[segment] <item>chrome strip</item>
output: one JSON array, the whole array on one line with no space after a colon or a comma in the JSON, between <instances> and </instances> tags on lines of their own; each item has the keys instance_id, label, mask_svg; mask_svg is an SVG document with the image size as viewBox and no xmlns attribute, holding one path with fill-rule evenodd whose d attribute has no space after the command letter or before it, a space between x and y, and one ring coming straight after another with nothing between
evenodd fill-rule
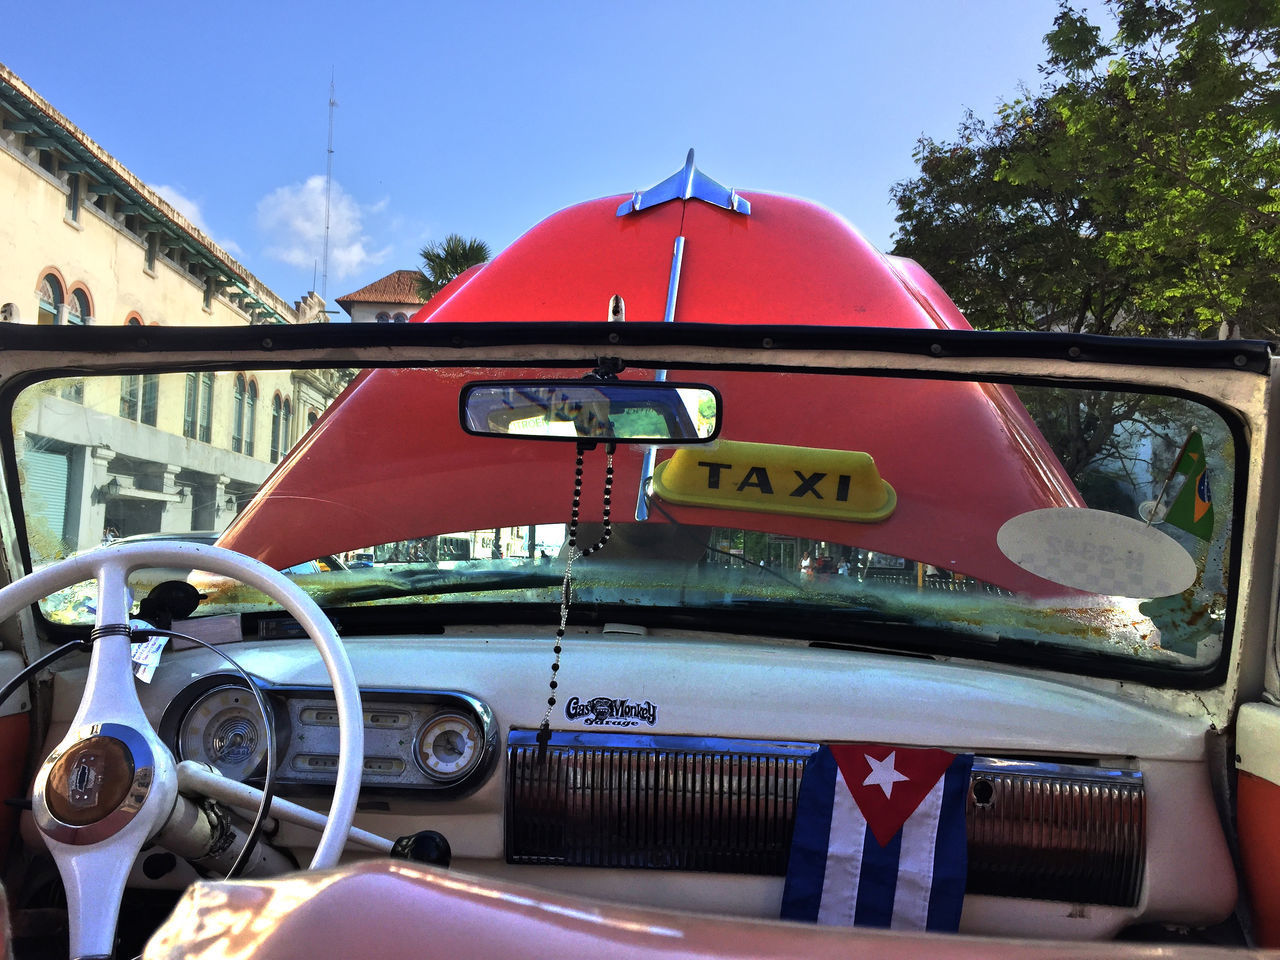
<instances>
[{"instance_id":1,"label":"chrome strip","mask_svg":"<svg viewBox=\"0 0 1280 960\"><path fill-rule=\"evenodd\" d=\"M666 304L664 313L663 322L667 323L674 322L677 299L681 275L685 238L682 234L675 238ZM664 376L656 379L665 379L665 371Z\"/></svg>"},{"instance_id":2,"label":"chrome strip","mask_svg":"<svg viewBox=\"0 0 1280 960\"><path fill-rule=\"evenodd\" d=\"M646 521L649 513L647 499L650 481L654 472L656 457L656 447L650 446L645 448L642 461L634 516L636 521ZM673 323L681 276L685 237L677 236L675 240L666 305L663 319L664 323ZM654 382L666 381L667 372L664 368L654 372ZM692 151L690 151L690 164L692 161Z\"/></svg>"},{"instance_id":3,"label":"chrome strip","mask_svg":"<svg viewBox=\"0 0 1280 960\"><path fill-rule=\"evenodd\" d=\"M771 741L693 736L638 734L634 733L563 730L552 732L549 745L590 749L650 749L695 752L733 752L795 757L806 760L819 745L811 742L783 741ZM525 746L536 744L537 730L511 729L508 734L508 746L516 745Z\"/></svg>"}]
</instances>

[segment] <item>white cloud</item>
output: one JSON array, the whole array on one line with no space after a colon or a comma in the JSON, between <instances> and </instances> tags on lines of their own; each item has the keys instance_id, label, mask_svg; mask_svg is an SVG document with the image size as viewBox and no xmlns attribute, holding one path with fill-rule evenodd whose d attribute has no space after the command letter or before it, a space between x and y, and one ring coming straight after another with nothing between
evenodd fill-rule
<instances>
[{"instance_id":1,"label":"white cloud","mask_svg":"<svg viewBox=\"0 0 1280 960\"><path fill-rule=\"evenodd\" d=\"M229 253L236 257L242 256L242 249L233 241L214 238L211 230L205 221L198 202L182 193L178 188L166 184L153 186L152 189L172 206L194 226Z\"/></svg>"},{"instance_id":2,"label":"white cloud","mask_svg":"<svg viewBox=\"0 0 1280 960\"><path fill-rule=\"evenodd\" d=\"M268 255L287 264L302 268L313 268L323 257L325 216L325 178L316 174L303 183L281 187L264 197L258 204L258 226L266 234ZM391 246L378 250L369 250L370 238L364 234L362 219L364 209L334 181L330 200L329 271L333 278L341 280L385 259L391 251Z\"/></svg>"}]
</instances>

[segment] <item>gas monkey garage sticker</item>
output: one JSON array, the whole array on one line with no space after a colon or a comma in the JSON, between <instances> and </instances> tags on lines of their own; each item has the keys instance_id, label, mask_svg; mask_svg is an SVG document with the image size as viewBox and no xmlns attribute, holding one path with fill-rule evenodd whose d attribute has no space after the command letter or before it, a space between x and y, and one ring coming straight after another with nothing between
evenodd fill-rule
<instances>
[{"instance_id":1,"label":"gas monkey garage sticker","mask_svg":"<svg viewBox=\"0 0 1280 960\"><path fill-rule=\"evenodd\" d=\"M639 702L624 698L597 697L584 701L576 697L570 697L565 706L565 717L569 720L580 720L587 726L605 725L626 727L637 726L642 722L652 726L656 723L657 705L648 700Z\"/></svg>"}]
</instances>

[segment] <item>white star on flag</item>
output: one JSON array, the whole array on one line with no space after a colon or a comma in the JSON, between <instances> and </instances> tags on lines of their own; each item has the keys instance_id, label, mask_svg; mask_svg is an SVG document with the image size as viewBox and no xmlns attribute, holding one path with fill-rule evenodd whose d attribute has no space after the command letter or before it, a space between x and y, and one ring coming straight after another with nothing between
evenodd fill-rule
<instances>
[{"instance_id":1,"label":"white star on flag","mask_svg":"<svg viewBox=\"0 0 1280 960\"><path fill-rule=\"evenodd\" d=\"M877 785L881 787L886 798L890 798L894 782L909 781L908 777L896 771L894 767L896 751L892 751L883 761L879 761L867 754L863 754L870 766L871 771L864 781L863 786Z\"/></svg>"}]
</instances>

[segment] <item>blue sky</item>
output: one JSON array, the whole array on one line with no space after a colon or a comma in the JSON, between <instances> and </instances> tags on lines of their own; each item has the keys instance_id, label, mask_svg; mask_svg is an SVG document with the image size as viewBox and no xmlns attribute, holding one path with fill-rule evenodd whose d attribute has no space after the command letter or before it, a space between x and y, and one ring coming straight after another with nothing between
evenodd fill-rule
<instances>
[{"instance_id":1,"label":"blue sky","mask_svg":"<svg viewBox=\"0 0 1280 960\"><path fill-rule=\"evenodd\" d=\"M327 298L331 301L397 268L417 267L420 246L451 232L480 237L498 251L541 218L570 203L650 186L679 168L692 145L700 169L729 186L804 196L841 213L881 249L891 246L894 224L889 187L916 172L910 156L918 136L950 137L968 107L986 118L1023 83L1034 85L1057 0L957 0L809 2L527 3L230 2L213 5L65 1L56 5L10 4L0 34L0 60L149 184L160 190L281 296L292 301L320 283L330 70L337 82Z\"/></svg>"}]
</instances>

